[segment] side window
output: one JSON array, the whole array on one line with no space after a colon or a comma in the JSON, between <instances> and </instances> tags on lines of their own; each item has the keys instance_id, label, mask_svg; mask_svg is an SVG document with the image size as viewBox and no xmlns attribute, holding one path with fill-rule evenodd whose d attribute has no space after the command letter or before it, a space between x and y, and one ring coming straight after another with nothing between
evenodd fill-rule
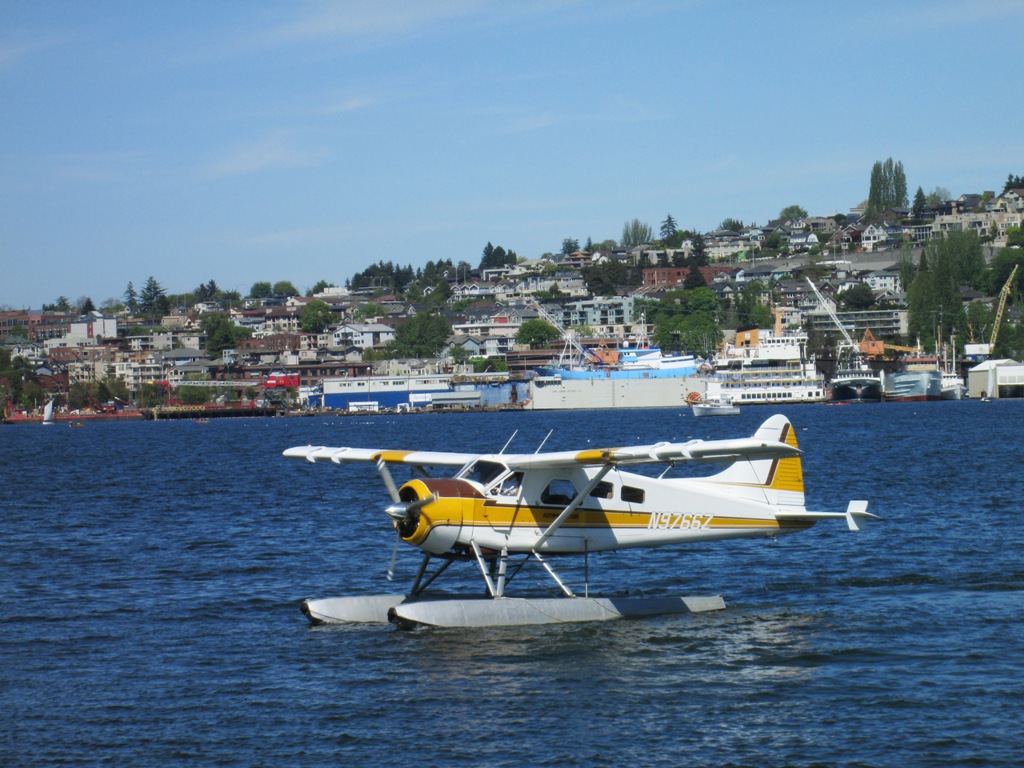
<instances>
[{"instance_id":1,"label":"side window","mask_svg":"<svg viewBox=\"0 0 1024 768\"><path fill-rule=\"evenodd\" d=\"M614 488L611 482L601 481L590 493L591 497L603 499L612 499L614 496Z\"/></svg>"},{"instance_id":2,"label":"side window","mask_svg":"<svg viewBox=\"0 0 1024 768\"><path fill-rule=\"evenodd\" d=\"M541 494L541 501L546 504L568 505L576 494L576 490L571 481L563 479L557 478L551 481Z\"/></svg>"},{"instance_id":3,"label":"side window","mask_svg":"<svg viewBox=\"0 0 1024 768\"><path fill-rule=\"evenodd\" d=\"M623 486L621 490L621 498L624 502L643 504L645 496L644 490L639 488L627 486Z\"/></svg>"},{"instance_id":4,"label":"side window","mask_svg":"<svg viewBox=\"0 0 1024 768\"><path fill-rule=\"evenodd\" d=\"M516 472L509 475L502 480L500 487L497 491L502 495L511 496L516 496L521 486L523 473Z\"/></svg>"}]
</instances>

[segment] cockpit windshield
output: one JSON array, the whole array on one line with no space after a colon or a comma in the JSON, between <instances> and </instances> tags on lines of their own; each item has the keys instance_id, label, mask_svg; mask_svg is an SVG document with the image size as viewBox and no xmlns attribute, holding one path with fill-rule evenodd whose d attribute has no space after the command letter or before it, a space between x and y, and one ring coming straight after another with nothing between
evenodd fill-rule
<instances>
[{"instance_id":1,"label":"cockpit windshield","mask_svg":"<svg viewBox=\"0 0 1024 768\"><path fill-rule=\"evenodd\" d=\"M494 481L501 475L507 471L507 467L505 465L495 462L483 460L478 460L467 466L457 477L476 482L485 487Z\"/></svg>"}]
</instances>

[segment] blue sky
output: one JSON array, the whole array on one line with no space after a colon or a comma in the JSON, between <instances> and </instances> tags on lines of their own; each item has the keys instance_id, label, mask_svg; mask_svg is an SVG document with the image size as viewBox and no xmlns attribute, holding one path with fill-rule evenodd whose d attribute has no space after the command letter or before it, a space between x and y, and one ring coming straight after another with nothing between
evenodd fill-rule
<instances>
[{"instance_id":1,"label":"blue sky","mask_svg":"<svg viewBox=\"0 0 1024 768\"><path fill-rule=\"evenodd\" d=\"M1024 174L1024 110L1018 66L1024 2L1007 0L871 2L593 2L452 0L373 2L64 2L0 0L0 307L38 307L59 297L91 297L97 305L154 276L169 293L185 292L208 280L245 293L256 280L290 280L302 291L322 278L338 284L378 259L416 266L445 257L477 264L487 241L531 258L560 249L563 238L620 239L623 223L636 217L657 229L669 213L681 227L711 230L727 217L764 224L790 203L821 215L847 211L866 198L871 165L890 156L904 164L910 190L945 187L955 194L1001 189L1008 173Z\"/></svg>"}]
</instances>

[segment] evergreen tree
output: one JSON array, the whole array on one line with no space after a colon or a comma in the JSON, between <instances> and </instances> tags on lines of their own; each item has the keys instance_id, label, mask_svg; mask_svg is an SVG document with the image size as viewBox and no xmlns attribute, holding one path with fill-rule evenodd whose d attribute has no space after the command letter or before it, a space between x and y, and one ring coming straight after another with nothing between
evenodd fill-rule
<instances>
[{"instance_id":1,"label":"evergreen tree","mask_svg":"<svg viewBox=\"0 0 1024 768\"><path fill-rule=\"evenodd\" d=\"M706 242L703 236L699 233L695 233L692 237L693 245L693 249L687 264L691 269L695 267L706 266L709 264L706 247Z\"/></svg>"},{"instance_id":2,"label":"evergreen tree","mask_svg":"<svg viewBox=\"0 0 1024 768\"><path fill-rule=\"evenodd\" d=\"M867 207L865 214L870 221L880 222L883 212L891 208L907 206L907 184L904 170L901 162L894 162L891 157L884 161L876 161L872 168L871 174Z\"/></svg>"},{"instance_id":3,"label":"evergreen tree","mask_svg":"<svg viewBox=\"0 0 1024 768\"><path fill-rule=\"evenodd\" d=\"M701 270L700 266L691 264L687 275L684 282L684 288L690 290L706 286L707 282Z\"/></svg>"},{"instance_id":4,"label":"evergreen tree","mask_svg":"<svg viewBox=\"0 0 1024 768\"><path fill-rule=\"evenodd\" d=\"M660 234L662 241L668 243L672 241L677 232L677 225L671 214L668 214L665 220L661 223Z\"/></svg>"},{"instance_id":5,"label":"evergreen tree","mask_svg":"<svg viewBox=\"0 0 1024 768\"><path fill-rule=\"evenodd\" d=\"M131 281L129 281L123 297L125 308L129 316L136 316L139 312L139 303L138 296Z\"/></svg>"},{"instance_id":6,"label":"evergreen tree","mask_svg":"<svg viewBox=\"0 0 1024 768\"><path fill-rule=\"evenodd\" d=\"M154 318L167 314L170 310L170 304L163 288L154 277L150 276L144 285L139 297L139 306L141 314Z\"/></svg>"},{"instance_id":7,"label":"evergreen tree","mask_svg":"<svg viewBox=\"0 0 1024 768\"><path fill-rule=\"evenodd\" d=\"M913 217L916 221L920 221L923 215L923 211L927 204L926 198L922 188L919 186L916 191L912 207L912 213Z\"/></svg>"}]
</instances>

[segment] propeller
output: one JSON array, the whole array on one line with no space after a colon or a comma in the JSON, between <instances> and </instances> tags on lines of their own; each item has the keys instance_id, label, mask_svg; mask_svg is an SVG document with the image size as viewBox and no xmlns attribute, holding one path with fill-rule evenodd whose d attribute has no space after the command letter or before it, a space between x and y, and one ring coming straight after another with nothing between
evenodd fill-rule
<instances>
[{"instance_id":1,"label":"propeller","mask_svg":"<svg viewBox=\"0 0 1024 768\"><path fill-rule=\"evenodd\" d=\"M402 501L400 493L386 464L382 459L378 459L377 464L378 471L392 499L392 504L385 509L385 513L395 521L396 536L387 575L388 581L393 580L399 542L403 536L410 535L415 529L418 522L420 510L427 504L432 503L436 499L435 495L406 502Z\"/></svg>"},{"instance_id":2,"label":"propeller","mask_svg":"<svg viewBox=\"0 0 1024 768\"><path fill-rule=\"evenodd\" d=\"M378 459L376 464L378 472L388 491L393 503L389 509L401 503L399 492L389 471L386 464L382 459ZM394 570L397 558L398 548L401 537L401 533L396 525L396 536L387 573L387 580L392 581L394 577Z\"/></svg>"}]
</instances>

